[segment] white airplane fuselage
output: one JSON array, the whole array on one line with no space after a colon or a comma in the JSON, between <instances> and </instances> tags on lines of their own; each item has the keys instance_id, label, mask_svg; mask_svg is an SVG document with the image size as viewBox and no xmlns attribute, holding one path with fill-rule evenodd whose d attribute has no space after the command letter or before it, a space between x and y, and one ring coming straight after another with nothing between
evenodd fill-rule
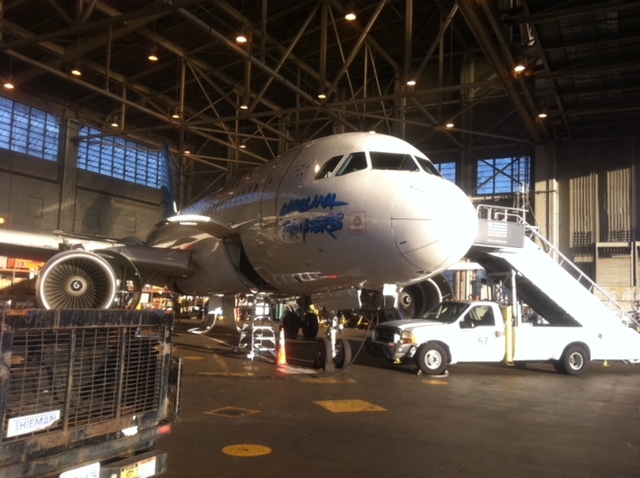
<instances>
[{"instance_id":1,"label":"white airplane fuselage","mask_svg":"<svg viewBox=\"0 0 640 478\"><path fill-rule=\"evenodd\" d=\"M221 294L265 290L279 293L300 295L351 287L380 290L384 284L406 285L418 282L442 271L463 257L474 241L477 231L477 214L469 198L454 184L442 178L419 150L402 140L390 136L366 133L347 133L311 141L291 150L272 162L259 167L233 186L188 207L153 231L148 240L150 246L191 251L194 273L188 277L177 278L175 284L181 292L194 295ZM333 168L325 167L329 160Z\"/></svg>"}]
</instances>

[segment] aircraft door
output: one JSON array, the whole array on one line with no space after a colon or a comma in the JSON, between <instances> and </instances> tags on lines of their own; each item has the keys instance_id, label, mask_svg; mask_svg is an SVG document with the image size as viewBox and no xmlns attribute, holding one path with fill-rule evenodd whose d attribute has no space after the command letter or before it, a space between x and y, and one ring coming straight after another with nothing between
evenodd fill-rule
<instances>
[{"instance_id":1,"label":"aircraft door","mask_svg":"<svg viewBox=\"0 0 640 478\"><path fill-rule=\"evenodd\" d=\"M260 207L261 225L262 229L276 226L278 213L277 208L277 198L280 193L280 189L283 179L289 170L296 157L302 152L303 148L296 148L286 153L274 164L273 168L266 179Z\"/></svg>"}]
</instances>

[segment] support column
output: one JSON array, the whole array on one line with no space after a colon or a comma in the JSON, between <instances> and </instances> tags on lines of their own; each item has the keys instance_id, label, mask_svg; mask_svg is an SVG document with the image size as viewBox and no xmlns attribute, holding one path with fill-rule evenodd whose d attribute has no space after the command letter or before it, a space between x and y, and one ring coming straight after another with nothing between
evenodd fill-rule
<instances>
[{"instance_id":1,"label":"support column","mask_svg":"<svg viewBox=\"0 0 640 478\"><path fill-rule=\"evenodd\" d=\"M553 141L549 141L536 147L535 151L534 170L534 191L535 199L534 201L536 221L541 233L555 246L559 247L559 199L558 184L556 176L556 143Z\"/></svg>"},{"instance_id":2,"label":"support column","mask_svg":"<svg viewBox=\"0 0 640 478\"><path fill-rule=\"evenodd\" d=\"M67 232L75 232L75 210L77 183L78 147L78 141L74 140L79 134L79 124L65 117L62 121L62 131L59 157L60 167L59 171L60 177L60 196L57 226L59 230Z\"/></svg>"}]
</instances>

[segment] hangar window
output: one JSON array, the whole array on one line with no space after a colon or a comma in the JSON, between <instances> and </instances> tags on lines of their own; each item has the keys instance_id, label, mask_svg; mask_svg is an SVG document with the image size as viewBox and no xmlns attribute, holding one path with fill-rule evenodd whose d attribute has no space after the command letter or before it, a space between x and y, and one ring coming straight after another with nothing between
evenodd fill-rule
<instances>
[{"instance_id":1,"label":"hangar window","mask_svg":"<svg viewBox=\"0 0 640 478\"><path fill-rule=\"evenodd\" d=\"M531 181L531 158L528 156L504 158L480 160L477 164L477 193L480 195L488 195L509 194L529 189Z\"/></svg>"},{"instance_id":2,"label":"hangar window","mask_svg":"<svg viewBox=\"0 0 640 478\"><path fill-rule=\"evenodd\" d=\"M54 115L13 101L5 98L0 98L0 147L13 151L52 161L58 161L58 148L60 132L60 127L57 119Z\"/></svg>"},{"instance_id":3,"label":"hangar window","mask_svg":"<svg viewBox=\"0 0 640 478\"><path fill-rule=\"evenodd\" d=\"M344 156L340 155L339 156L335 156L328 160L318 171L315 177L316 180L324 178L329 177L342 158Z\"/></svg>"},{"instance_id":4,"label":"hangar window","mask_svg":"<svg viewBox=\"0 0 640 478\"><path fill-rule=\"evenodd\" d=\"M370 156L373 170L389 170L412 171L418 171L419 169L412 156L407 154L403 154L380 152L375 152L371 151Z\"/></svg>"},{"instance_id":5,"label":"hangar window","mask_svg":"<svg viewBox=\"0 0 640 478\"><path fill-rule=\"evenodd\" d=\"M356 152L349 155L342 164L335 176L342 176L359 170L363 170L367 168L367 164L366 157L364 152Z\"/></svg>"},{"instance_id":6,"label":"hangar window","mask_svg":"<svg viewBox=\"0 0 640 478\"><path fill-rule=\"evenodd\" d=\"M78 167L89 171L143 185L158 188L162 187L162 179L161 154L135 142L119 137L101 137L101 131L84 125L80 130L80 140L78 150ZM98 136L91 138L82 138L88 136Z\"/></svg>"},{"instance_id":7,"label":"hangar window","mask_svg":"<svg viewBox=\"0 0 640 478\"><path fill-rule=\"evenodd\" d=\"M443 177L456 184L457 176L457 170L455 162L448 162L446 163L439 163L434 165Z\"/></svg>"}]
</instances>

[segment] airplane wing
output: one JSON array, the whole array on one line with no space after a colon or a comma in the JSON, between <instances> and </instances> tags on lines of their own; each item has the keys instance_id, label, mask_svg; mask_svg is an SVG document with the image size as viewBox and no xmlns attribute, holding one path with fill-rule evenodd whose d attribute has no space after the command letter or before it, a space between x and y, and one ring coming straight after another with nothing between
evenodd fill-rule
<instances>
[{"instance_id":1,"label":"airplane wing","mask_svg":"<svg viewBox=\"0 0 640 478\"><path fill-rule=\"evenodd\" d=\"M17 257L42 261L46 261L58 252L75 249L94 250L108 248L123 244L116 240L107 238L101 238L94 236L70 234L56 231L50 234L33 233L18 231L0 230L0 255L10 257Z\"/></svg>"},{"instance_id":2,"label":"airplane wing","mask_svg":"<svg viewBox=\"0 0 640 478\"><path fill-rule=\"evenodd\" d=\"M208 216L189 214L178 215L167 218L165 227L172 230L187 226L195 229L219 239L222 239L234 236L239 233L228 225L215 220Z\"/></svg>"}]
</instances>

